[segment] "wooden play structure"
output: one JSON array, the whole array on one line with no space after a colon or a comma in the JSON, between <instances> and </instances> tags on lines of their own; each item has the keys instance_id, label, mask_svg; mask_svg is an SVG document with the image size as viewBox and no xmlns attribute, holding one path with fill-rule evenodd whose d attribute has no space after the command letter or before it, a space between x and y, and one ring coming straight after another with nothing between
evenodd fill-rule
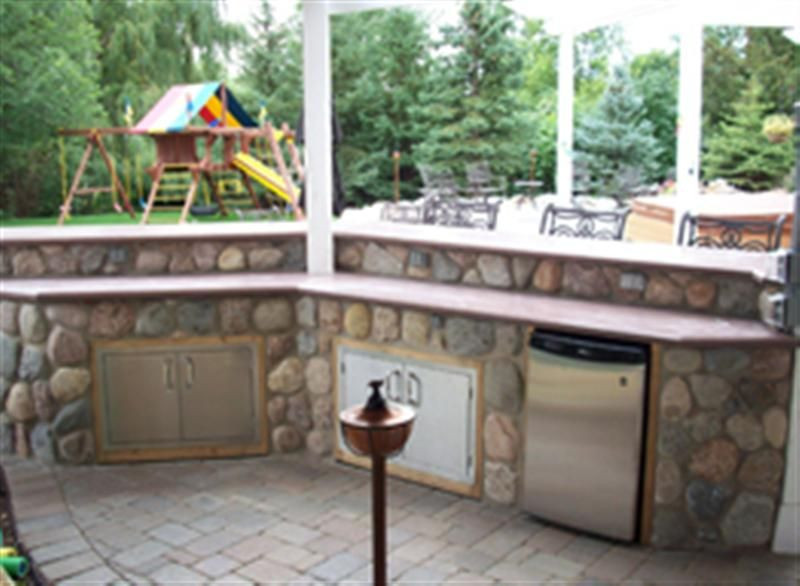
<instances>
[{"instance_id":1,"label":"wooden play structure","mask_svg":"<svg viewBox=\"0 0 800 586\"><path fill-rule=\"evenodd\" d=\"M205 179L220 213L228 214L218 178L224 174L237 173L249 194L252 205L257 208L261 206L251 181L257 181L273 195L289 205L296 219L304 219L304 214L298 203L298 189L285 162L279 142L285 141L295 175L301 184L305 176L291 131L286 124L276 131L268 121L260 128L251 118L221 81L172 86L133 128L112 128L60 131L61 136L85 136L87 145L64 203L58 223L63 225L76 196L108 192L118 194L130 214L135 217L129 196L116 174L113 162L102 142L103 135L143 135L155 140L156 156L154 163L146 170L152 181L140 223L146 224L160 195L160 188L168 176L186 173L191 177L182 199L182 209L179 222L184 224L196 199L200 182ZM92 152L96 146L110 173L113 186L80 188L81 179ZM214 145L221 141L222 160L214 160ZM198 115L208 126L190 126ZM198 155L198 142L201 146L202 155ZM275 164L276 170L264 162Z\"/></svg>"}]
</instances>

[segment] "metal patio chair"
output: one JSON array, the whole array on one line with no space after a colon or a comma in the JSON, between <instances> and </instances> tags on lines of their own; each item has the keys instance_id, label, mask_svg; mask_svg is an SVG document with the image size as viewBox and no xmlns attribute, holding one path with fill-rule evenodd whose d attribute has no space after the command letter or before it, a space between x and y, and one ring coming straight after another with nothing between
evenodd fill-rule
<instances>
[{"instance_id":1,"label":"metal patio chair","mask_svg":"<svg viewBox=\"0 0 800 586\"><path fill-rule=\"evenodd\" d=\"M739 220L721 219L698 216L688 212L683 215L679 229L678 244L687 246L738 250L756 252L766 252L780 249L783 230L787 215L780 215L775 221L763 220Z\"/></svg>"},{"instance_id":2,"label":"metal patio chair","mask_svg":"<svg viewBox=\"0 0 800 586\"><path fill-rule=\"evenodd\" d=\"M630 212L630 208L614 210L591 210L573 207L559 207L554 204L550 204L546 207L541 220L539 233L543 235L604 240L622 240L627 219Z\"/></svg>"}]
</instances>

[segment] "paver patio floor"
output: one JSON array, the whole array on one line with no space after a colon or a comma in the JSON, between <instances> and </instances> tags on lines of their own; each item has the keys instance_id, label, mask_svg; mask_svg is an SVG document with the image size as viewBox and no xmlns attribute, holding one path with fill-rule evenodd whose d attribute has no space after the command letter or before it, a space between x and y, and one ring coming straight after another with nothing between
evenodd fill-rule
<instances>
[{"instance_id":1,"label":"paver patio floor","mask_svg":"<svg viewBox=\"0 0 800 586\"><path fill-rule=\"evenodd\" d=\"M12 459L4 461L21 537L46 577L58 584L138 583L189 584L224 583L370 583L370 478L366 472L326 461L309 460L302 457L271 456L266 458L87 467L45 467L35 462ZM549 526L516 509L485 504L394 479L389 487L389 572L396 583L528 584L551 583L743 583L798 584L800 561L797 557L777 556L762 551L733 554L657 551L638 546L627 546Z\"/></svg>"}]
</instances>

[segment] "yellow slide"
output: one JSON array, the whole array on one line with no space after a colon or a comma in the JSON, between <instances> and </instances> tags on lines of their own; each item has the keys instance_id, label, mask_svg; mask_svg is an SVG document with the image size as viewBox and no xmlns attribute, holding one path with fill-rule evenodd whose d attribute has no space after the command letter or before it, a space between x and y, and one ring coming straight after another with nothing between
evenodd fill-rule
<instances>
[{"instance_id":1,"label":"yellow slide","mask_svg":"<svg viewBox=\"0 0 800 586\"><path fill-rule=\"evenodd\" d=\"M294 206L296 205L289 193L286 191L284 182L281 176L278 172L262 163L257 159L249 154L243 152L239 152L234 156L233 165L254 179L281 198ZM292 185L294 193L298 192L297 186Z\"/></svg>"}]
</instances>

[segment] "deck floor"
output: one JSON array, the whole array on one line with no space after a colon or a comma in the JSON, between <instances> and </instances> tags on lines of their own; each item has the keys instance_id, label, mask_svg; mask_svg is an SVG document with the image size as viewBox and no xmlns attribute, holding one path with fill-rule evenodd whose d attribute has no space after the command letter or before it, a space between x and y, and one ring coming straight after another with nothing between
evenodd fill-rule
<instances>
[{"instance_id":1,"label":"deck floor","mask_svg":"<svg viewBox=\"0 0 800 586\"><path fill-rule=\"evenodd\" d=\"M370 479L366 472L326 461L309 460L299 456L272 456L265 458L92 467L45 467L35 462L8 458L3 464L11 490L20 536L45 576L56 584L155 583L171 584L246 583L370 583ZM728 583L798 584L800 559L761 552L729 554L663 551L619 544L547 525L516 509L490 505L393 479L389 491L389 522L390 575L396 583L526 584L563 583L721 584Z\"/></svg>"}]
</instances>

